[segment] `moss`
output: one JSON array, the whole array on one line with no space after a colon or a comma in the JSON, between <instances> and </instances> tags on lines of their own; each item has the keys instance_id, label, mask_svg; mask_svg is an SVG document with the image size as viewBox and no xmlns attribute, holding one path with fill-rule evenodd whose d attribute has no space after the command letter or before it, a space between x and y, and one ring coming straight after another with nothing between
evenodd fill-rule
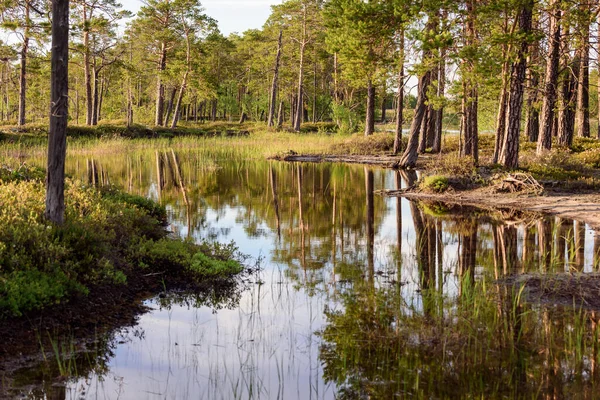
<instances>
[{"instance_id":1,"label":"moss","mask_svg":"<svg viewBox=\"0 0 600 400\"><path fill-rule=\"evenodd\" d=\"M113 188L101 192L69 180L65 181L66 221L60 226L48 223L43 216L45 191L41 170L23 166L13 170L0 167L0 289L0 318L26 314L54 304L65 302L76 294L85 295L96 285L126 285L130 276L136 277L144 271L169 272L169 276L185 280L198 280L206 278L222 278L241 271L241 265L235 260L238 251L230 246L227 251L211 252L219 246L199 245L168 237L165 229L166 215L164 208L146 199L121 192Z\"/></svg>"},{"instance_id":2,"label":"moss","mask_svg":"<svg viewBox=\"0 0 600 400\"><path fill-rule=\"evenodd\" d=\"M421 185L424 189L439 193L446 191L449 187L449 181L447 177L439 175L432 175L424 178Z\"/></svg>"}]
</instances>

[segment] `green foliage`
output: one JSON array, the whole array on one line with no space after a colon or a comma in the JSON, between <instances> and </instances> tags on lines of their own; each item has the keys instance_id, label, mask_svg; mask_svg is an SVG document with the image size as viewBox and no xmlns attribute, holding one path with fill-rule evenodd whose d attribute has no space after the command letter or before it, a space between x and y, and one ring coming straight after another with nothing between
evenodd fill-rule
<instances>
[{"instance_id":1,"label":"green foliage","mask_svg":"<svg viewBox=\"0 0 600 400\"><path fill-rule=\"evenodd\" d=\"M242 266L237 261L233 260L222 261L211 258L200 252L194 255L190 266L190 270L202 276L215 277L223 277L242 272Z\"/></svg>"},{"instance_id":2,"label":"green foliage","mask_svg":"<svg viewBox=\"0 0 600 400\"><path fill-rule=\"evenodd\" d=\"M433 191L438 193L446 191L449 187L449 181L447 177L439 175L432 175L424 178L421 186L425 189Z\"/></svg>"},{"instance_id":3,"label":"green foliage","mask_svg":"<svg viewBox=\"0 0 600 400\"><path fill-rule=\"evenodd\" d=\"M336 123L338 128L338 132L342 134L348 134L355 133L358 129L358 124L360 120L360 116L349 108L342 104L334 103L332 107L333 118Z\"/></svg>"}]
</instances>

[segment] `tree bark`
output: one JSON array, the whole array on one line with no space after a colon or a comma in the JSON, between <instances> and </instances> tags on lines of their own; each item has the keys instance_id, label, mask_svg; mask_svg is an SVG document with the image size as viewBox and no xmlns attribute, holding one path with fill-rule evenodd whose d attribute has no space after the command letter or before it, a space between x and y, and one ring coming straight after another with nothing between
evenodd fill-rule
<instances>
[{"instance_id":1,"label":"tree bark","mask_svg":"<svg viewBox=\"0 0 600 400\"><path fill-rule=\"evenodd\" d=\"M173 87L169 96L169 101L167 106L166 115L164 119L164 124L166 127L167 122L170 118L173 111L173 109L176 93L177 95L177 88Z\"/></svg>"},{"instance_id":2,"label":"tree bark","mask_svg":"<svg viewBox=\"0 0 600 400\"><path fill-rule=\"evenodd\" d=\"M403 121L404 101L404 72L405 54L404 33L404 29L400 29L399 48L399 64L400 62L398 80L398 92L396 108L396 126L393 150L394 155L398 154L400 150L402 142L402 132L404 120Z\"/></svg>"},{"instance_id":3,"label":"tree bark","mask_svg":"<svg viewBox=\"0 0 600 400\"><path fill-rule=\"evenodd\" d=\"M302 37L300 44L299 69L298 76L297 99L296 105L295 116L293 127L294 131L299 132L301 125L304 113L303 112L303 90L304 68L304 56L306 44L307 26L307 12L306 7L303 7Z\"/></svg>"},{"instance_id":4,"label":"tree bark","mask_svg":"<svg viewBox=\"0 0 600 400\"><path fill-rule=\"evenodd\" d=\"M30 6L28 1L25 1L25 26L23 36L23 42L21 52L19 86L19 106L18 125L23 126L26 121L26 98L27 76L27 62L29 43L30 37L29 39L30 13Z\"/></svg>"},{"instance_id":5,"label":"tree bark","mask_svg":"<svg viewBox=\"0 0 600 400\"><path fill-rule=\"evenodd\" d=\"M164 113L164 96L165 90L164 85L162 81L162 73L166 67L166 60L167 56L166 45L164 42L161 45L161 50L159 55L157 76L156 99L156 103L155 126L162 126L164 121L163 117Z\"/></svg>"},{"instance_id":6,"label":"tree bark","mask_svg":"<svg viewBox=\"0 0 600 400\"><path fill-rule=\"evenodd\" d=\"M64 201L64 172L66 153L66 130L68 118L68 72L69 22L69 0L52 0L52 39L51 62L51 94L50 117L46 187L46 197L45 218L57 224L64 223L65 206Z\"/></svg>"},{"instance_id":7,"label":"tree bark","mask_svg":"<svg viewBox=\"0 0 600 400\"><path fill-rule=\"evenodd\" d=\"M187 86L188 77L191 71L191 44L190 29L186 28L185 32L186 48L186 69L183 76L182 81L176 103L172 121L171 125L171 129L175 129L179 120L182 100Z\"/></svg>"},{"instance_id":8,"label":"tree bark","mask_svg":"<svg viewBox=\"0 0 600 400\"><path fill-rule=\"evenodd\" d=\"M366 109L365 132L365 136L369 136L374 133L375 123L375 89L373 85L371 80L369 78L367 89L367 104Z\"/></svg>"},{"instance_id":9,"label":"tree bark","mask_svg":"<svg viewBox=\"0 0 600 400\"><path fill-rule=\"evenodd\" d=\"M435 124L435 129L433 142L432 147L432 153L441 153L441 146L443 126L443 122L444 106L434 112ZM443 98L445 97L446 72L445 49L442 49L440 56L440 64L438 70L438 91L437 93L438 97Z\"/></svg>"},{"instance_id":10,"label":"tree bark","mask_svg":"<svg viewBox=\"0 0 600 400\"><path fill-rule=\"evenodd\" d=\"M428 99L427 94L431 79L431 71L426 71L420 78L418 87L419 89L414 115L410 130L408 143L400 161L400 166L403 168L415 168L418 156L419 136L421 126L427 112L427 107L426 103Z\"/></svg>"},{"instance_id":11,"label":"tree bark","mask_svg":"<svg viewBox=\"0 0 600 400\"><path fill-rule=\"evenodd\" d=\"M507 168L518 168L520 126L523 101L524 86L527 63L528 37L532 30L532 16L534 4L534 0L527 0L519 12L518 20L520 32L524 35L517 56L517 60L513 65L511 71L511 82L508 106L507 124L503 147L500 157L502 164Z\"/></svg>"},{"instance_id":12,"label":"tree bark","mask_svg":"<svg viewBox=\"0 0 600 400\"><path fill-rule=\"evenodd\" d=\"M589 92L589 71L590 49L590 27L591 23L590 12L590 5L583 1L580 5L581 16L582 20L579 27L581 34L581 44L578 50L579 60L579 65L577 85L576 129L577 135L581 137L590 137Z\"/></svg>"},{"instance_id":13,"label":"tree bark","mask_svg":"<svg viewBox=\"0 0 600 400\"><path fill-rule=\"evenodd\" d=\"M277 54L276 56L275 65L273 79L271 87L271 91L268 120L268 126L270 127L274 126L275 110L277 99L278 82L280 62L281 57L282 45L282 30L279 31Z\"/></svg>"},{"instance_id":14,"label":"tree bark","mask_svg":"<svg viewBox=\"0 0 600 400\"><path fill-rule=\"evenodd\" d=\"M473 62L469 60L464 60L462 65L463 73L463 100L462 104L463 116L464 147L463 155L472 157L477 164L478 160L478 92L476 84L473 80L474 68ZM476 30L475 25L476 15L475 0L469 0L466 2L467 12L467 21L465 25L466 46L471 47L476 46Z\"/></svg>"},{"instance_id":15,"label":"tree bark","mask_svg":"<svg viewBox=\"0 0 600 400\"><path fill-rule=\"evenodd\" d=\"M277 119L277 127L278 129L282 127L284 120L284 112L285 114L284 102L282 101L280 101Z\"/></svg>"},{"instance_id":16,"label":"tree bark","mask_svg":"<svg viewBox=\"0 0 600 400\"><path fill-rule=\"evenodd\" d=\"M86 125L91 126L93 117L93 90L92 81L91 60L91 56L89 40L89 31L87 25L87 10L84 4L83 11L83 21L84 29L83 33L84 67L84 76L86 92Z\"/></svg>"},{"instance_id":17,"label":"tree bark","mask_svg":"<svg viewBox=\"0 0 600 400\"><path fill-rule=\"evenodd\" d=\"M95 63L92 66L93 86L92 109L92 116L91 125L93 126L97 125L98 120L99 98L99 70L96 68Z\"/></svg>"},{"instance_id":18,"label":"tree bark","mask_svg":"<svg viewBox=\"0 0 600 400\"><path fill-rule=\"evenodd\" d=\"M545 94L542 107L542 121L541 130L537 144L537 154L539 155L552 148L552 131L555 115L557 93L560 53L561 17L560 0L553 0L550 10L550 22L549 53L547 61L545 79Z\"/></svg>"},{"instance_id":19,"label":"tree bark","mask_svg":"<svg viewBox=\"0 0 600 400\"><path fill-rule=\"evenodd\" d=\"M597 44L597 62L598 80L597 84L598 112L597 116L598 122L598 132L597 136L599 140L600 138L600 13L598 13L598 21L597 27L598 25Z\"/></svg>"}]
</instances>

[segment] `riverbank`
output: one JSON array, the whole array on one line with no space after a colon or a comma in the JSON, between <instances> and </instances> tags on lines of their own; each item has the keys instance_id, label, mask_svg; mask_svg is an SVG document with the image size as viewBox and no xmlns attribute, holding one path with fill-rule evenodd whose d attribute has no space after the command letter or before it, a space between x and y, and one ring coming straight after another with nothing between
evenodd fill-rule
<instances>
[{"instance_id":1,"label":"riverbank","mask_svg":"<svg viewBox=\"0 0 600 400\"><path fill-rule=\"evenodd\" d=\"M239 283L235 277L247 269L243 265L244 257L239 254L235 246L204 243L196 244L176 238L167 230L167 216L165 208L145 198L125 193L109 186L101 189L84 186L79 182L66 179L66 222L61 226L50 224L44 218L44 170L22 165L16 168L0 167L0 317L0 360L19 354L24 355L9 364L0 363L0 380L2 386L9 385L3 378L13 371L55 353L54 342L70 336L76 346L77 337L92 337L116 326L131 326L145 309L141 300L174 292L191 292L209 298L228 297L234 293Z\"/></svg>"}]
</instances>

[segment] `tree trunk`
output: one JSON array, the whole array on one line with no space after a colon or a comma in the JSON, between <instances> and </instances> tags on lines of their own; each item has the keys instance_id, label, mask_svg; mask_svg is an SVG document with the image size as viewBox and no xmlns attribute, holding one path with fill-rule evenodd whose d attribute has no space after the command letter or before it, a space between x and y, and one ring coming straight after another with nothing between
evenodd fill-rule
<instances>
[{"instance_id":1,"label":"tree trunk","mask_svg":"<svg viewBox=\"0 0 600 400\"><path fill-rule=\"evenodd\" d=\"M540 155L545 151L551 149L552 143L552 129L555 116L560 54L561 18L560 0L553 0L550 10L551 16L550 22L549 53L547 61L545 79L545 94L542 107L542 123L537 145L537 154Z\"/></svg>"},{"instance_id":2,"label":"tree trunk","mask_svg":"<svg viewBox=\"0 0 600 400\"><path fill-rule=\"evenodd\" d=\"M165 90L164 85L162 81L162 73L166 67L166 62L167 54L166 47L165 43L161 43L161 51L159 57L158 66L156 96L156 103L155 126L162 126L164 119L163 120L164 112L164 98Z\"/></svg>"},{"instance_id":3,"label":"tree trunk","mask_svg":"<svg viewBox=\"0 0 600 400\"><path fill-rule=\"evenodd\" d=\"M187 84L187 82L189 71L186 71L182 80L182 83L178 94L172 121L171 125L171 129L175 129L179 120L179 117L181 108L181 104L185 91Z\"/></svg>"},{"instance_id":4,"label":"tree trunk","mask_svg":"<svg viewBox=\"0 0 600 400\"><path fill-rule=\"evenodd\" d=\"M297 98L295 117L293 125L293 130L299 133L303 117L303 95L304 61L304 56L306 44L307 24L307 12L306 7L303 7L302 39L300 44L299 67L298 79Z\"/></svg>"},{"instance_id":5,"label":"tree trunk","mask_svg":"<svg viewBox=\"0 0 600 400\"><path fill-rule=\"evenodd\" d=\"M366 109L365 132L365 136L369 136L374 133L375 121L375 89L373 85L371 80L369 78L367 89L367 104Z\"/></svg>"},{"instance_id":6,"label":"tree trunk","mask_svg":"<svg viewBox=\"0 0 600 400\"><path fill-rule=\"evenodd\" d=\"M284 102L282 101L280 101L277 119L277 127L278 129L282 127L284 120L284 112L285 114Z\"/></svg>"},{"instance_id":7,"label":"tree trunk","mask_svg":"<svg viewBox=\"0 0 600 400\"><path fill-rule=\"evenodd\" d=\"M23 126L26 121L26 98L27 76L27 62L29 43L30 38L29 38L30 12L30 6L28 1L25 1L25 26L23 36L23 42L21 52L19 86L19 106L18 125Z\"/></svg>"},{"instance_id":8,"label":"tree trunk","mask_svg":"<svg viewBox=\"0 0 600 400\"><path fill-rule=\"evenodd\" d=\"M93 89L92 112L92 118L91 125L97 125L98 119L99 94L99 71L100 70L96 69L95 63L92 67L93 85Z\"/></svg>"},{"instance_id":9,"label":"tree trunk","mask_svg":"<svg viewBox=\"0 0 600 400\"><path fill-rule=\"evenodd\" d=\"M540 83L540 74L535 66L543 64L540 59L540 46L539 41L535 41L530 46L530 53L529 57L526 82L528 82L526 108L525 136L527 137L529 142L534 143L538 141L540 124L540 115L537 104L538 100L538 95ZM539 28L537 19L535 19L533 23L533 30L540 30Z\"/></svg>"},{"instance_id":10,"label":"tree trunk","mask_svg":"<svg viewBox=\"0 0 600 400\"><path fill-rule=\"evenodd\" d=\"M508 104L507 124L503 147L500 157L502 164L507 168L518 168L520 126L526 70L527 65L528 37L532 30L532 17L534 2L533 0L527 0L519 12L518 20L520 33L524 35L517 56L517 61L513 64L511 72L511 79L510 94Z\"/></svg>"},{"instance_id":11,"label":"tree trunk","mask_svg":"<svg viewBox=\"0 0 600 400\"><path fill-rule=\"evenodd\" d=\"M581 44L578 50L579 60L579 65L577 85L576 129L577 135L581 137L590 137L589 92L589 70L590 48L590 27L591 23L590 12L590 5L583 2L580 5L581 18L582 20L579 27L581 34Z\"/></svg>"},{"instance_id":12,"label":"tree trunk","mask_svg":"<svg viewBox=\"0 0 600 400\"><path fill-rule=\"evenodd\" d=\"M502 85L499 103L499 108L497 118L496 129L495 146L492 163L497 165L504 140L504 136L506 128L506 115L508 96L508 61L505 61L503 65L502 74Z\"/></svg>"},{"instance_id":13,"label":"tree trunk","mask_svg":"<svg viewBox=\"0 0 600 400\"><path fill-rule=\"evenodd\" d=\"M386 105L387 97L387 92L386 85L384 85L382 89L381 100L381 118L380 122L384 124L387 122L387 115L386 117L387 111L387 103Z\"/></svg>"},{"instance_id":14,"label":"tree trunk","mask_svg":"<svg viewBox=\"0 0 600 400\"><path fill-rule=\"evenodd\" d=\"M559 112L558 135L558 145L565 147L570 147L573 141L575 126L575 111L577 94L576 92L577 88L576 77L578 73L579 62L576 58L572 63L571 69L573 69L572 73L568 67L562 84L561 105Z\"/></svg>"},{"instance_id":15,"label":"tree trunk","mask_svg":"<svg viewBox=\"0 0 600 400\"><path fill-rule=\"evenodd\" d=\"M426 71L420 78L418 87L419 89L414 115L410 130L408 143L400 161L400 166L403 168L414 168L416 164L418 156L419 136L421 126L427 112L427 107L426 103L428 99L427 94L431 79L431 71Z\"/></svg>"},{"instance_id":16,"label":"tree trunk","mask_svg":"<svg viewBox=\"0 0 600 400\"><path fill-rule=\"evenodd\" d=\"M402 142L402 132L404 120L403 121L404 101L404 70L405 54L404 33L404 29L401 28L399 42L399 61L400 65L398 79L398 93L396 107L396 127L393 151L395 156L399 153Z\"/></svg>"},{"instance_id":17,"label":"tree trunk","mask_svg":"<svg viewBox=\"0 0 600 400\"><path fill-rule=\"evenodd\" d=\"M419 154L424 154L427 148L428 139L431 134L430 129L429 131L430 126L430 122L432 118L432 114L433 110L429 104L426 108L426 112L423 119L421 126L420 133L420 139L418 151Z\"/></svg>"},{"instance_id":18,"label":"tree trunk","mask_svg":"<svg viewBox=\"0 0 600 400\"><path fill-rule=\"evenodd\" d=\"M277 100L278 80L281 55L282 47L282 30L280 30L278 40L278 45L276 58L273 79L271 89L271 99L269 107L268 124L269 127L272 127L274 123L276 102Z\"/></svg>"},{"instance_id":19,"label":"tree trunk","mask_svg":"<svg viewBox=\"0 0 600 400\"><path fill-rule=\"evenodd\" d=\"M164 124L166 127L167 122L170 118L173 111L174 101L175 103L175 97L177 93L177 88L173 87L169 96L169 101L167 106L166 115L164 120Z\"/></svg>"},{"instance_id":20,"label":"tree trunk","mask_svg":"<svg viewBox=\"0 0 600 400\"><path fill-rule=\"evenodd\" d=\"M86 125L91 126L93 117L93 89L91 65L91 59L89 40L89 32L86 27L83 33L84 61L84 75L86 91ZM83 13L83 21L85 27L87 18L87 12L84 6Z\"/></svg>"},{"instance_id":21,"label":"tree trunk","mask_svg":"<svg viewBox=\"0 0 600 400\"><path fill-rule=\"evenodd\" d=\"M441 145L443 126L443 119L444 109L442 106L439 110L435 110L434 114L435 122L435 129L433 141L432 146L432 153L441 153ZM445 49L442 49L440 56L440 64L438 70L438 87L437 96L441 98L445 98L445 87L446 75L445 71L446 67L445 58Z\"/></svg>"},{"instance_id":22,"label":"tree trunk","mask_svg":"<svg viewBox=\"0 0 600 400\"><path fill-rule=\"evenodd\" d=\"M462 104L463 114L463 122L464 142L463 155L473 157L476 163L478 162L478 93L476 82L473 82L474 66L472 61L464 60L462 67L465 78L463 78L463 100ZM468 0L466 4L467 8L467 21L465 25L465 29L466 45L471 48L476 46L476 30L475 26L476 14L475 4L474 0Z\"/></svg>"},{"instance_id":23,"label":"tree trunk","mask_svg":"<svg viewBox=\"0 0 600 400\"><path fill-rule=\"evenodd\" d=\"M56 224L62 224L64 220L65 205L64 200L64 172L66 153L66 130L68 118L68 73L69 23L69 0L53 0L52 5L52 40L51 63L51 97L47 171L46 184L46 198L45 217Z\"/></svg>"}]
</instances>

